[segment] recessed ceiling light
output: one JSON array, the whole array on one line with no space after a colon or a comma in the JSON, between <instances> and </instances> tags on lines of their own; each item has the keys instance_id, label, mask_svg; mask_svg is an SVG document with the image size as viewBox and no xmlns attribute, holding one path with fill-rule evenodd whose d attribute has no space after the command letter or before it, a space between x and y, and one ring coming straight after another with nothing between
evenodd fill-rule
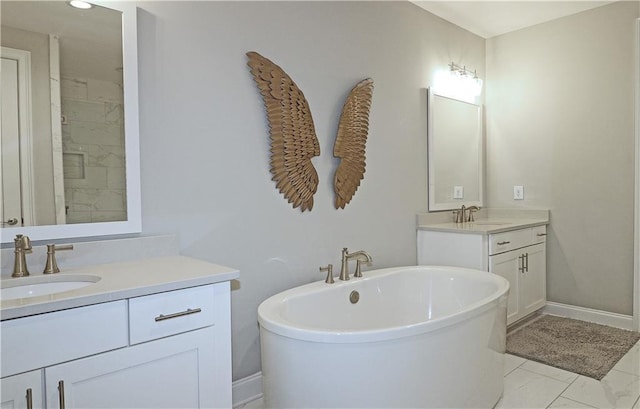
<instances>
[{"instance_id":1,"label":"recessed ceiling light","mask_svg":"<svg viewBox=\"0 0 640 409\"><path fill-rule=\"evenodd\" d=\"M69 1L69 5L76 8L83 9L88 9L92 8L92 4L89 3L81 0L71 0L73 1Z\"/></svg>"}]
</instances>

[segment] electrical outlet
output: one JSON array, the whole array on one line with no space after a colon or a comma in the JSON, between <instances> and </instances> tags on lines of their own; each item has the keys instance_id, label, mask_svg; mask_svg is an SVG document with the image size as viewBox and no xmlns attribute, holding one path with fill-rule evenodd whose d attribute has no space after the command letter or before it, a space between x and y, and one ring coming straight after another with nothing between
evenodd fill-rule
<instances>
[{"instance_id":1,"label":"electrical outlet","mask_svg":"<svg viewBox=\"0 0 640 409\"><path fill-rule=\"evenodd\" d=\"M463 199L464 197L464 187L462 186L454 186L453 194L453 198L456 199Z\"/></svg>"},{"instance_id":2,"label":"electrical outlet","mask_svg":"<svg viewBox=\"0 0 640 409\"><path fill-rule=\"evenodd\" d=\"M513 192L513 196L514 200L524 200L524 187L522 186L514 186Z\"/></svg>"}]
</instances>

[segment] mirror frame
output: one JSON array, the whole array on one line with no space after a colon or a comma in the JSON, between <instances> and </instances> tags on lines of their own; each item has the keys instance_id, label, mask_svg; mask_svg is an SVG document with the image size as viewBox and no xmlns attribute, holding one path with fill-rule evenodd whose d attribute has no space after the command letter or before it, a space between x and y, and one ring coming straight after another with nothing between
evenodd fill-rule
<instances>
[{"instance_id":1,"label":"mirror frame","mask_svg":"<svg viewBox=\"0 0 640 409\"><path fill-rule=\"evenodd\" d=\"M16 234L23 234L29 236L32 241L116 235L138 233L142 232L141 211L140 163L139 132L138 81L137 32L137 8L133 5L126 2L95 1L89 0L92 4L122 12L123 79L125 146L125 165L127 204L127 221L87 223L0 228L1 243L12 243Z\"/></svg>"},{"instance_id":2,"label":"mirror frame","mask_svg":"<svg viewBox=\"0 0 640 409\"><path fill-rule=\"evenodd\" d=\"M461 205L470 206L474 205L479 207L484 206L484 137L483 114L482 105L456 99L449 96L443 93L439 93L432 88L427 88L428 98L427 106L428 128L427 149L428 171L428 209L430 212L435 211L457 210ZM434 96L438 96L459 101L463 103L475 106L478 110L477 115L478 127L477 131L478 151L478 173L477 177L478 183L478 200L474 200L456 199L456 201L446 202L435 202L435 189L436 185L435 174L435 161L433 149L434 143L434 126L435 120L433 110Z\"/></svg>"}]
</instances>

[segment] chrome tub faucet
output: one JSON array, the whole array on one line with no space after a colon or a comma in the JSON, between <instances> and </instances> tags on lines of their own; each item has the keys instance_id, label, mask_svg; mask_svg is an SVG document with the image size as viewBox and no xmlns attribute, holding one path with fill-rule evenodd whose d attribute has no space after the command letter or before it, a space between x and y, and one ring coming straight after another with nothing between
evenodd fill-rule
<instances>
[{"instance_id":1,"label":"chrome tub faucet","mask_svg":"<svg viewBox=\"0 0 640 409\"><path fill-rule=\"evenodd\" d=\"M350 279L349 275L348 266L348 261L352 259L356 259L357 261L356 270L353 277L362 277L361 268L361 263L365 263L369 266L372 262L372 258L367 252L362 250L351 253L349 253L347 248L343 248L342 252L341 269L339 279L345 281Z\"/></svg>"}]
</instances>

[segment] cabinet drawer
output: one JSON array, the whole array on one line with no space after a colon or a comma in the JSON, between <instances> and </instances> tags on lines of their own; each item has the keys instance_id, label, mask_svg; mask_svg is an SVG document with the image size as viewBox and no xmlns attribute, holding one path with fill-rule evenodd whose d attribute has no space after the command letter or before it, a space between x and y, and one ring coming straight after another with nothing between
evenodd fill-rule
<instances>
[{"instance_id":1,"label":"cabinet drawer","mask_svg":"<svg viewBox=\"0 0 640 409\"><path fill-rule=\"evenodd\" d=\"M208 285L129 299L129 314L130 344L135 344L213 325L215 321L214 306L214 289L212 285Z\"/></svg>"},{"instance_id":2,"label":"cabinet drawer","mask_svg":"<svg viewBox=\"0 0 640 409\"><path fill-rule=\"evenodd\" d=\"M489 246L489 254L492 255L519 248L532 244L532 232L531 228L522 229L500 233L490 235Z\"/></svg>"},{"instance_id":3,"label":"cabinet drawer","mask_svg":"<svg viewBox=\"0 0 640 409\"><path fill-rule=\"evenodd\" d=\"M546 226L542 225L544 226L537 226L532 228L533 243L537 244L538 243L542 243L546 242L546 237L547 233L546 230Z\"/></svg>"},{"instance_id":4,"label":"cabinet drawer","mask_svg":"<svg viewBox=\"0 0 640 409\"><path fill-rule=\"evenodd\" d=\"M119 348L127 346L127 311L126 300L112 302L77 308L10 320L2 321L1 326L2 337L1 350L1 373L3 377Z\"/></svg>"}]
</instances>

